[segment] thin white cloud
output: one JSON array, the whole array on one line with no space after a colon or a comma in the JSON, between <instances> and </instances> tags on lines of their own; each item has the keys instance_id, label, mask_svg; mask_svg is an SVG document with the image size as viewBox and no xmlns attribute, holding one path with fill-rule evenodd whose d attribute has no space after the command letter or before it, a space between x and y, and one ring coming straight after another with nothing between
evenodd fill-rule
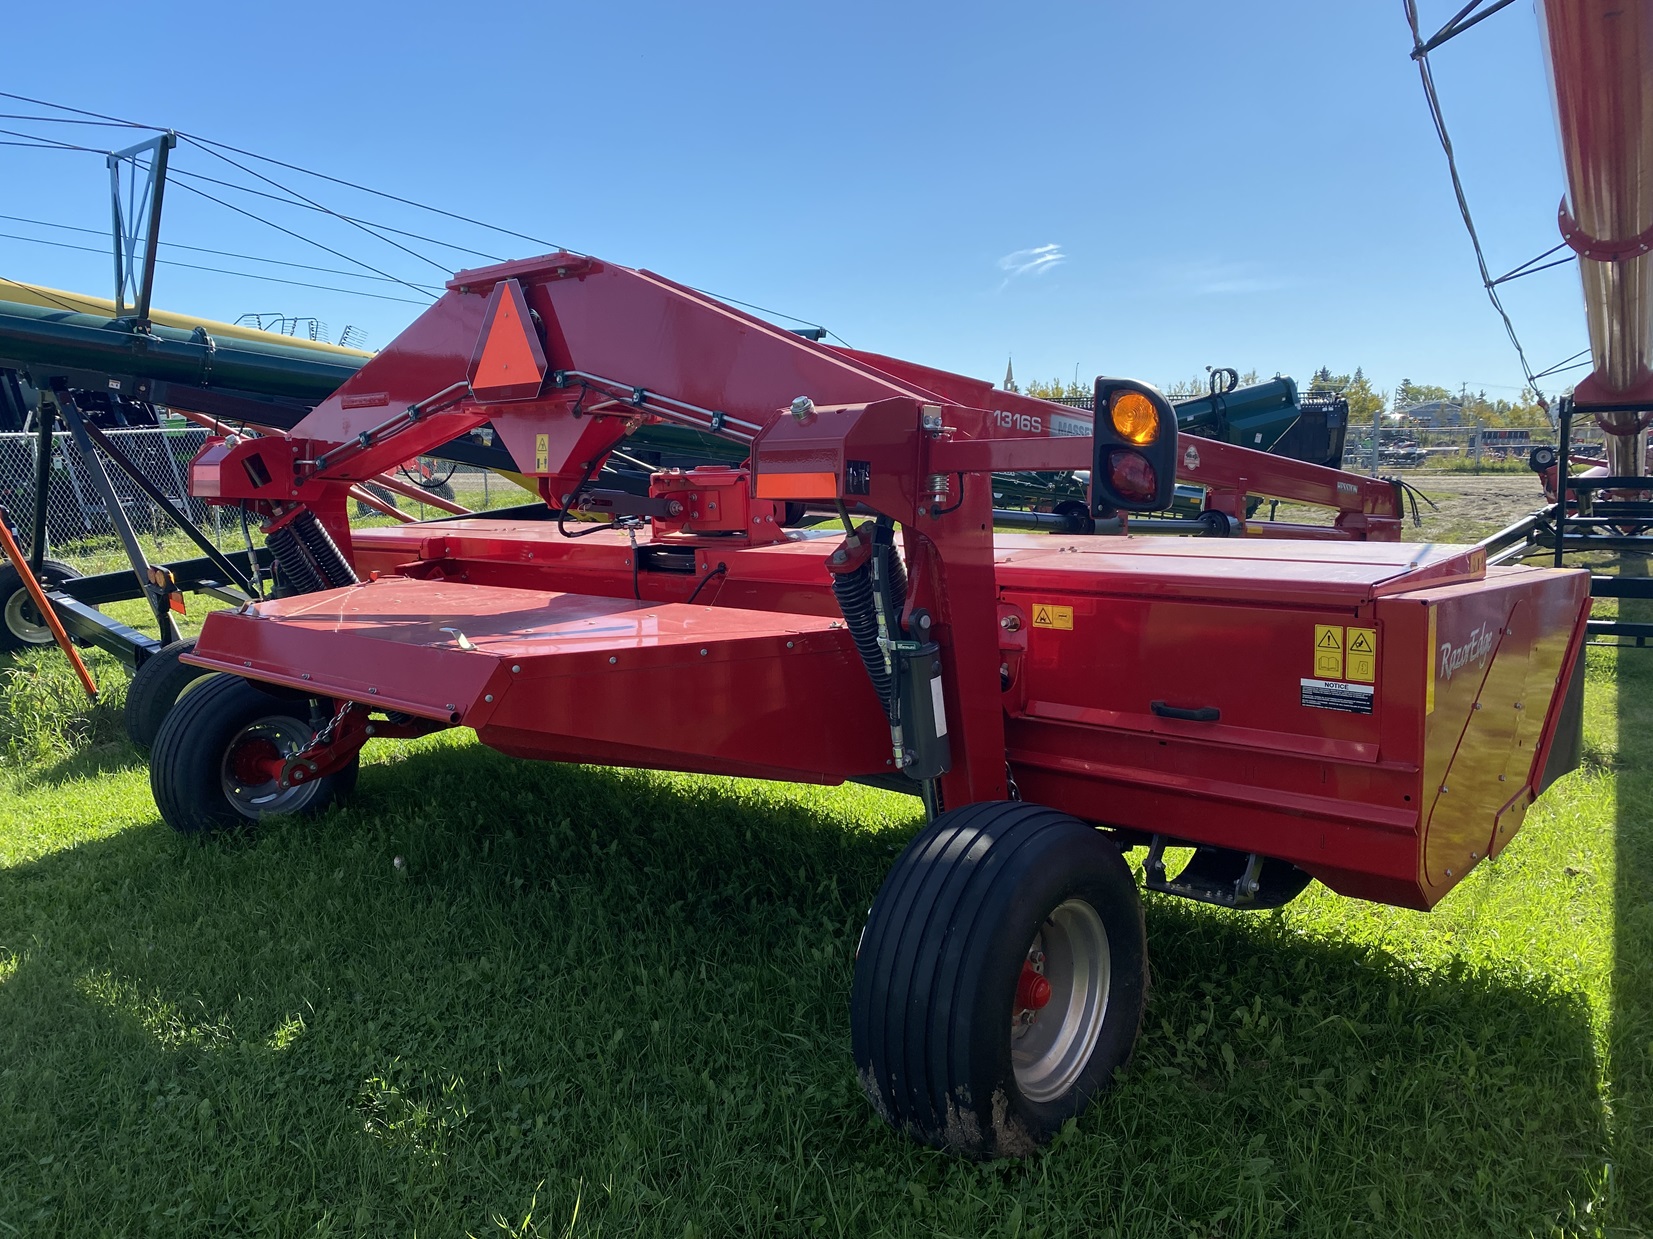
<instances>
[{"instance_id":1,"label":"thin white cloud","mask_svg":"<svg viewBox=\"0 0 1653 1239\"><path fill-rule=\"evenodd\" d=\"M1050 243L1035 247L1014 251L997 260L997 267L1006 274L999 288L1003 288L1015 279L1029 275L1038 278L1066 262L1067 258L1059 243Z\"/></svg>"}]
</instances>

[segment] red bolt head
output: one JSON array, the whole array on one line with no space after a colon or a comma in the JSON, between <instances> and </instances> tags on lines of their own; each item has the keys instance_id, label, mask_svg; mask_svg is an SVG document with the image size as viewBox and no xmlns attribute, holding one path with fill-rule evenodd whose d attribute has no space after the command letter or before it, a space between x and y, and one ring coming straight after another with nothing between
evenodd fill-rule
<instances>
[{"instance_id":1,"label":"red bolt head","mask_svg":"<svg viewBox=\"0 0 1653 1239\"><path fill-rule=\"evenodd\" d=\"M1044 1008L1050 1001L1052 991L1049 981L1029 965L1024 964L1018 983L1016 995L1016 1003L1019 1009L1036 1010Z\"/></svg>"}]
</instances>

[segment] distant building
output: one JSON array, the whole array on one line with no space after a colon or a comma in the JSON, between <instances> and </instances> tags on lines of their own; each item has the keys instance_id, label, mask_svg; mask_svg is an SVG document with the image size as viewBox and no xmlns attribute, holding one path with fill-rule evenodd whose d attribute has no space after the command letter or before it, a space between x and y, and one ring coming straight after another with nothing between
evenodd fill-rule
<instances>
[{"instance_id":1,"label":"distant building","mask_svg":"<svg viewBox=\"0 0 1653 1239\"><path fill-rule=\"evenodd\" d=\"M1463 410L1460 403L1448 401L1431 401L1410 405L1397 405L1393 412L1409 424L1425 427L1456 427L1463 424Z\"/></svg>"}]
</instances>

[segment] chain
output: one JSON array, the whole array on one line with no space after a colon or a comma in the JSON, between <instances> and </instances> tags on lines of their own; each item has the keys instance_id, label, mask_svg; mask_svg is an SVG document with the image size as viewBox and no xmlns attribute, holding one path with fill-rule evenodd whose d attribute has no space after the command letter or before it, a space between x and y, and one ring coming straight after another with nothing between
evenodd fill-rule
<instances>
[{"instance_id":1,"label":"chain","mask_svg":"<svg viewBox=\"0 0 1653 1239\"><path fill-rule=\"evenodd\" d=\"M318 732L308 748L312 749L325 747L330 744L338 728L355 703L345 700L329 720Z\"/></svg>"}]
</instances>

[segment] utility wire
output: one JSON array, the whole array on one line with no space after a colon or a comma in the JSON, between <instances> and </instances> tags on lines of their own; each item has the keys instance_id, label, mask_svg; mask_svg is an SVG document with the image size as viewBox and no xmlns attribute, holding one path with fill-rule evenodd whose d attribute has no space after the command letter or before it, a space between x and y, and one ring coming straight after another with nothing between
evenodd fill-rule
<instances>
[{"instance_id":1,"label":"utility wire","mask_svg":"<svg viewBox=\"0 0 1653 1239\"><path fill-rule=\"evenodd\" d=\"M404 298L395 297L354 289L343 288L203 265L158 257L154 260L160 264L266 282L341 293L356 296L422 306L427 303ZM104 249L64 242L0 232L0 238L28 242L56 248L98 254L107 254ZM357 276L347 271L339 274L366 279L377 277Z\"/></svg>"},{"instance_id":2,"label":"utility wire","mask_svg":"<svg viewBox=\"0 0 1653 1239\"><path fill-rule=\"evenodd\" d=\"M1421 35L1416 0L1402 0L1414 43L1413 57L1416 61L1430 115L1446 159L1457 204L1472 243L1483 285L1492 304L1502 320L1508 336L1519 359L1524 376L1552 424L1554 420L1549 411L1549 404L1528 361L1512 321L1499 296L1495 281L1488 266L1466 197L1433 78L1426 44ZM1476 6L1472 3L1458 17L1462 17Z\"/></svg>"},{"instance_id":3,"label":"utility wire","mask_svg":"<svg viewBox=\"0 0 1653 1239\"><path fill-rule=\"evenodd\" d=\"M68 311L75 313L83 312L81 308L63 300L54 295L52 291L40 286L25 282L0 277L0 284L10 284L30 290Z\"/></svg>"},{"instance_id":4,"label":"utility wire","mask_svg":"<svg viewBox=\"0 0 1653 1239\"><path fill-rule=\"evenodd\" d=\"M157 242L157 249L175 249L274 265L362 280L383 281L385 277L367 275L356 272L203 247L172 241ZM108 230L77 226L4 214L0 214L0 220L51 228L107 238ZM443 285L417 285L423 289L441 293ZM37 238L16 237L12 239L33 240ZM40 238L42 244L51 244Z\"/></svg>"},{"instance_id":5,"label":"utility wire","mask_svg":"<svg viewBox=\"0 0 1653 1239\"><path fill-rule=\"evenodd\" d=\"M205 198L246 217L320 249L344 260L355 264L428 297L434 297L419 286L409 282L344 253L243 209L187 184L180 182L177 187Z\"/></svg>"},{"instance_id":6,"label":"utility wire","mask_svg":"<svg viewBox=\"0 0 1653 1239\"><path fill-rule=\"evenodd\" d=\"M342 214L312 202L297 193L219 153L227 151L388 200L494 232L583 256L591 256L552 241L452 212L394 194L287 162L181 130L172 130L180 137L252 175L294 196L287 198L180 169L169 168L169 175L205 181L242 192L329 215L367 230L374 228L489 259L494 262L502 261L500 257ZM12 92L0 91L0 97L69 113L105 124L162 132L168 131L160 127L35 98ZM854 347L835 332L811 320L788 314L730 297L696 288L692 290L729 303L805 325L820 328L847 348ZM348 261L365 267L369 265L274 224L260 217L189 186L181 186L232 210L324 249ZM30 145L49 143L56 148L108 154L102 151L17 132L12 136L35 139ZM418 286L368 267L386 278L414 289ZM63 123L78 123L61 118L40 118L45 119L61 119ZM414 254L425 261L432 262L426 256ZM1409 8L1413 0L1407 0Z\"/></svg>"},{"instance_id":7,"label":"utility wire","mask_svg":"<svg viewBox=\"0 0 1653 1239\"><path fill-rule=\"evenodd\" d=\"M567 249L554 242L505 228L346 180L183 131L173 131L199 144L204 144L324 180L371 195L397 202L488 230L556 249ZM131 127L165 131L157 127L0 90L0 98L7 98L37 106L57 109L103 121L125 124ZM569 253L580 253L569 248Z\"/></svg>"},{"instance_id":8,"label":"utility wire","mask_svg":"<svg viewBox=\"0 0 1653 1239\"><path fill-rule=\"evenodd\" d=\"M304 203L235 183L174 167L168 166L168 177L182 177L216 185L290 206L325 214L334 214L325 208L308 206ZM496 263L504 261L501 256L488 253L358 217L340 214L339 218L350 222L363 224L392 233L486 259Z\"/></svg>"},{"instance_id":9,"label":"utility wire","mask_svg":"<svg viewBox=\"0 0 1653 1239\"><path fill-rule=\"evenodd\" d=\"M267 177L215 150L196 139L187 137L183 139L192 145L287 194L291 197L327 214L348 223L380 241L390 245L448 275L452 274L451 269L420 253L354 220L350 220L300 193Z\"/></svg>"}]
</instances>

